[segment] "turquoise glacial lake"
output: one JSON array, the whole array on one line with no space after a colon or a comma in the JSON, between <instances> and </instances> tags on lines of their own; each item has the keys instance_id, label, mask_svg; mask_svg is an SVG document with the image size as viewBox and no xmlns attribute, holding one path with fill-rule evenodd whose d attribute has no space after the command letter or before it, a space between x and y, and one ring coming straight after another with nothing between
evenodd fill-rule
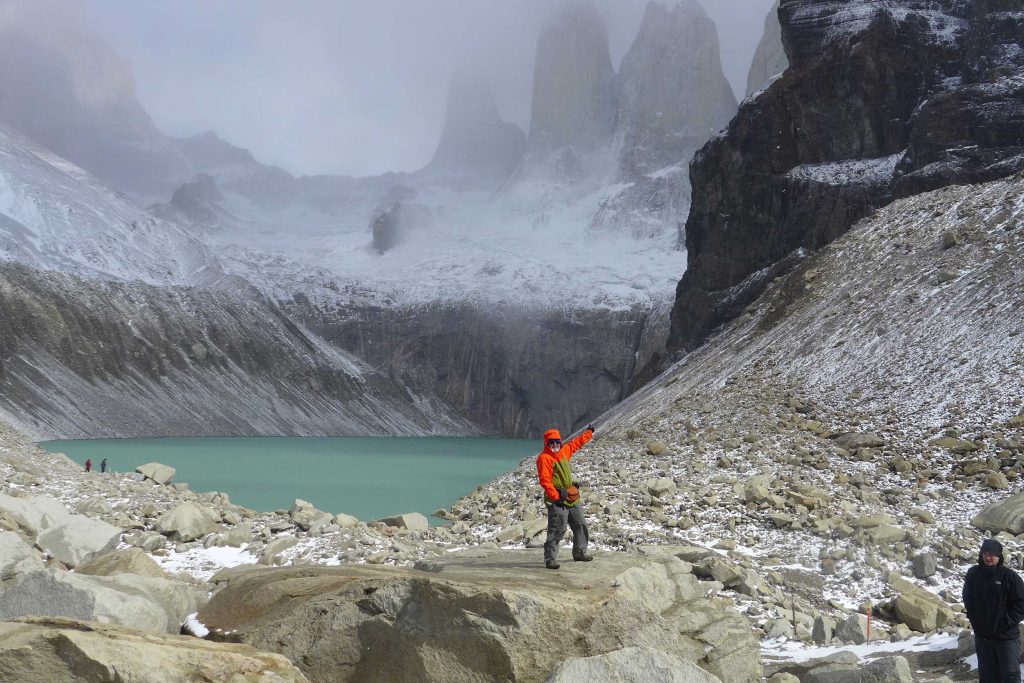
<instances>
[{"instance_id":1,"label":"turquoise glacial lake","mask_svg":"<svg viewBox=\"0 0 1024 683\"><path fill-rule=\"evenodd\" d=\"M228 494L232 502L261 512L289 508L296 497L307 500L320 509L334 513L347 513L365 521L406 512L420 512L426 516L475 490L477 486L515 468L523 458L535 456L539 446L534 440L429 437L419 438L369 437L292 438L288 437L195 437L48 441L38 445L51 452L63 452L80 464L91 458L95 473L105 457L110 471L132 472L139 465L154 461L176 468L174 482L187 482L195 492L221 491Z\"/></svg>"}]
</instances>

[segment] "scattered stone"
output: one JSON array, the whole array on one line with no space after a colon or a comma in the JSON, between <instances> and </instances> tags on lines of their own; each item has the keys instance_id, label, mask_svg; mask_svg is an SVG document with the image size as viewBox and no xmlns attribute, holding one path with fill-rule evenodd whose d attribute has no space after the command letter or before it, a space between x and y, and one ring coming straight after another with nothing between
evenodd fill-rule
<instances>
[{"instance_id":1,"label":"scattered stone","mask_svg":"<svg viewBox=\"0 0 1024 683\"><path fill-rule=\"evenodd\" d=\"M650 495L656 498L663 498L676 491L676 486L672 479L667 478L649 479L645 484L647 490Z\"/></svg>"},{"instance_id":2,"label":"scattered stone","mask_svg":"<svg viewBox=\"0 0 1024 683\"><path fill-rule=\"evenodd\" d=\"M211 509L204 507L193 501L187 501L180 504L159 518L155 525L155 529L172 540L186 542L198 539L219 529L220 515Z\"/></svg>"},{"instance_id":3,"label":"scattered stone","mask_svg":"<svg viewBox=\"0 0 1024 683\"><path fill-rule=\"evenodd\" d=\"M834 635L839 640L843 642L849 642L858 645L865 643L867 640L867 635L868 621L866 615L855 613L850 615L845 619L837 624Z\"/></svg>"},{"instance_id":4,"label":"scattered stone","mask_svg":"<svg viewBox=\"0 0 1024 683\"><path fill-rule=\"evenodd\" d=\"M886 441L876 434L870 433L845 433L835 437L835 443L842 448L851 451L862 448L878 448L885 445Z\"/></svg>"},{"instance_id":5,"label":"scattered stone","mask_svg":"<svg viewBox=\"0 0 1024 683\"><path fill-rule=\"evenodd\" d=\"M390 517L383 518L378 521L388 526L407 529L414 531L427 531L429 524L425 516L420 513L412 512Z\"/></svg>"},{"instance_id":6,"label":"scattered stone","mask_svg":"<svg viewBox=\"0 0 1024 683\"><path fill-rule=\"evenodd\" d=\"M175 468L154 462L138 466L135 471L141 474L146 478L158 484L163 485L169 484L173 478L176 472Z\"/></svg>"},{"instance_id":7,"label":"scattered stone","mask_svg":"<svg viewBox=\"0 0 1024 683\"><path fill-rule=\"evenodd\" d=\"M646 451L648 455L658 456L664 454L667 450L667 445L660 441L651 441L646 444Z\"/></svg>"},{"instance_id":8,"label":"scattered stone","mask_svg":"<svg viewBox=\"0 0 1024 683\"><path fill-rule=\"evenodd\" d=\"M914 576L920 579L925 579L935 574L938 566L938 560L936 555L930 552L926 552L915 555L912 560L912 567Z\"/></svg>"}]
</instances>

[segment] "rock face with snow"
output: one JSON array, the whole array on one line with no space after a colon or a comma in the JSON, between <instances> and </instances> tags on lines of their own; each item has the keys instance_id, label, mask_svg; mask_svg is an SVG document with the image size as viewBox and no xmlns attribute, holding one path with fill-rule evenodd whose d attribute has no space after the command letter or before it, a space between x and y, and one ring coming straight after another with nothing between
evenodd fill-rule
<instances>
[{"instance_id":1,"label":"rock face with snow","mask_svg":"<svg viewBox=\"0 0 1024 683\"><path fill-rule=\"evenodd\" d=\"M569 6L545 29L538 42L533 85L532 110L528 149L531 156L540 159L565 148L571 148L578 157L583 158L610 145L616 128L618 108L616 75L610 57L607 30L601 17L592 6L579 2Z\"/></svg>"},{"instance_id":2,"label":"rock face with snow","mask_svg":"<svg viewBox=\"0 0 1024 683\"><path fill-rule=\"evenodd\" d=\"M491 90L487 85L460 73L454 78L449 93L446 115L439 143L431 162L423 169L423 173L489 180L502 179L510 174L523 156L526 144L526 136L520 128L514 124L503 121L495 104Z\"/></svg>"},{"instance_id":3,"label":"rock face with snow","mask_svg":"<svg viewBox=\"0 0 1024 683\"><path fill-rule=\"evenodd\" d=\"M746 101L723 135L712 140L696 157L692 170L694 204L685 227L689 265L677 291L669 348L694 348L722 322L739 313L773 277L799 261L805 251L819 248L847 230L855 221L895 198L954 183L966 183L1005 176L1024 166L1024 56L1018 47L1024 32L1024 16L1016 3L915 2L910 0L889 3L782 0L779 11L783 40L791 65L780 79L755 99Z\"/></svg>"},{"instance_id":4,"label":"rock face with snow","mask_svg":"<svg viewBox=\"0 0 1024 683\"><path fill-rule=\"evenodd\" d=\"M748 97L763 88L769 80L785 71L789 64L782 41L781 26L778 16L779 6L779 0L776 0L766 17L764 32L756 50L748 75L746 93Z\"/></svg>"},{"instance_id":5,"label":"rock face with snow","mask_svg":"<svg viewBox=\"0 0 1024 683\"><path fill-rule=\"evenodd\" d=\"M683 0L669 10L653 0L648 3L639 33L622 61L619 73L620 91L619 127L623 135L623 145L620 155L620 168L625 178L634 178L680 163L686 164L697 150L717 131L726 125L737 109L735 97L722 71L716 27L696 0Z\"/></svg>"}]
</instances>

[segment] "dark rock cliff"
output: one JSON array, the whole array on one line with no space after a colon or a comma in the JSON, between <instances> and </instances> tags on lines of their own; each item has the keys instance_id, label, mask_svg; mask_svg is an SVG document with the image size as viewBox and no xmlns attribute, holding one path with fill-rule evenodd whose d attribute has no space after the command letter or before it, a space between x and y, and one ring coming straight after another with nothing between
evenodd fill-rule
<instances>
[{"instance_id":1,"label":"dark rock cliff","mask_svg":"<svg viewBox=\"0 0 1024 683\"><path fill-rule=\"evenodd\" d=\"M1024 33L1024 0L841 2L817 0L782 0L779 15L790 68L757 98L746 100L724 134L709 141L692 162L693 205L685 228L689 266L677 289L668 350L695 348L722 322L735 316L778 274L809 250L820 248L877 208L899 197L955 183L970 183L1004 176L1024 167L1024 54L1019 47Z\"/></svg>"},{"instance_id":2,"label":"dark rock cliff","mask_svg":"<svg viewBox=\"0 0 1024 683\"><path fill-rule=\"evenodd\" d=\"M11 423L38 438L221 435L306 435L472 433L477 430L434 397L412 392L305 331L259 294L241 288L234 292L89 280L7 263L0 265L0 411Z\"/></svg>"},{"instance_id":3,"label":"dark rock cliff","mask_svg":"<svg viewBox=\"0 0 1024 683\"><path fill-rule=\"evenodd\" d=\"M664 308L625 311L483 308L468 303L424 306L412 309L334 307L314 304L301 295L284 308L311 330L375 367L385 368L391 377L416 390L434 392L472 422L509 436L534 437L554 425L564 430L579 428L624 398L635 373L646 364L667 333L667 312Z\"/></svg>"}]
</instances>

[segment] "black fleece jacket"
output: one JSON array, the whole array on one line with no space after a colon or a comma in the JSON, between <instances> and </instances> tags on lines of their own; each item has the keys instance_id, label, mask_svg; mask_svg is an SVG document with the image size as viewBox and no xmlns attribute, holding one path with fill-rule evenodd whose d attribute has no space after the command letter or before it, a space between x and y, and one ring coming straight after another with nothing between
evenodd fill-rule
<instances>
[{"instance_id":1,"label":"black fleece jacket","mask_svg":"<svg viewBox=\"0 0 1024 683\"><path fill-rule=\"evenodd\" d=\"M1011 640L1020 638L1019 624L1024 618L1024 582L1016 572L1001 563L995 567L986 567L979 564L971 567L968 571L963 589L963 602L969 619L976 636L991 640Z\"/></svg>"}]
</instances>

